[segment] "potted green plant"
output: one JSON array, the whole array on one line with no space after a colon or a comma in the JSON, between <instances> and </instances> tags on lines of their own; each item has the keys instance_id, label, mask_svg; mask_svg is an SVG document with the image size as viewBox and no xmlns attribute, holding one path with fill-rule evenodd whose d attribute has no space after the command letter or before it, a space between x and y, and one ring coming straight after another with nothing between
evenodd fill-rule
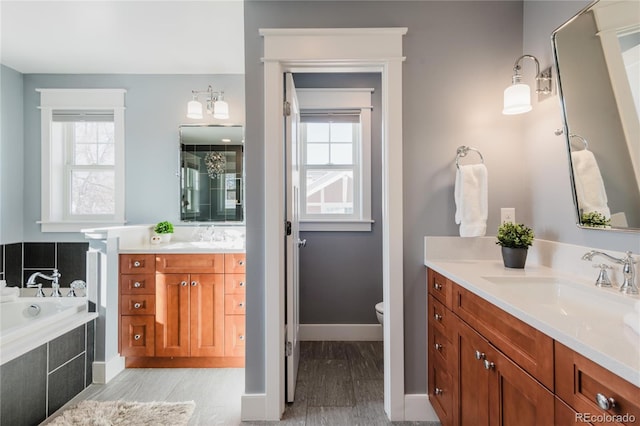
<instances>
[{"instance_id":1,"label":"potted green plant","mask_svg":"<svg viewBox=\"0 0 640 426\"><path fill-rule=\"evenodd\" d=\"M502 254L504 266L510 268L524 268L528 251L528 247L532 245L534 238L533 230L523 224L518 224L510 222L505 222L498 228L497 239L496 243L502 247Z\"/></svg>"},{"instance_id":2,"label":"potted green plant","mask_svg":"<svg viewBox=\"0 0 640 426\"><path fill-rule=\"evenodd\" d=\"M611 226L611 219L606 217L602 214L598 212L594 211L587 213L583 213L581 216L581 222L583 226L591 227L596 228L606 228Z\"/></svg>"},{"instance_id":3,"label":"potted green plant","mask_svg":"<svg viewBox=\"0 0 640 426\"><path fill-rule=\"evenodd\" d=\"M171 235L174 231L174 228L171 222L163 221L156 224L154 228L155 234L161 238L161 242L169 242L171 239Z\"/></svg>"}]
</instances>

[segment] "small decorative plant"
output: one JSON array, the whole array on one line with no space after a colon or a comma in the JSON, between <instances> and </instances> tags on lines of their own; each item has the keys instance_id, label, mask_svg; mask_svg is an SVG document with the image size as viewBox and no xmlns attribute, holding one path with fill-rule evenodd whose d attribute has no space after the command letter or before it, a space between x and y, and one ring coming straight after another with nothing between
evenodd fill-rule
<instances>
[{"instance_id":1,"label":"small decorative plant","mask_svg":"<svg viewBox=\"0 0 640 426\"><path fill-rule=\"evenodd\" d=\"M533 244L534 236L532 229L522 224L517 224L510 222L504 222L498 229L496 245L497 244L503 247L512 248L522 248L526 249Z\"/></svg>"},{"instance_id":2,"label":"small decorative plant","mask_svg":"<svg viewBox=\"0 0 640 426\"><path fill-rule=\"evenodd\" d=\"M606 217L602 214L598 212L594 211L595 212L583 213L581 216L581 222L583 226L601 228L607 227L611 225L611 219Z\"/></svg>"},{"instance_id":3,"label":"small decorative plant","mask_svg":"<svg viewBox=\"0 0 640 426\"><path fill-rule=\"evenodd\" d=\"M154 232L159 235L164 234L170 234L174 232L174 229L173 224L167 221L163 221L158 223L157 223L154 228Z\"/></svg>"}]
</instances>

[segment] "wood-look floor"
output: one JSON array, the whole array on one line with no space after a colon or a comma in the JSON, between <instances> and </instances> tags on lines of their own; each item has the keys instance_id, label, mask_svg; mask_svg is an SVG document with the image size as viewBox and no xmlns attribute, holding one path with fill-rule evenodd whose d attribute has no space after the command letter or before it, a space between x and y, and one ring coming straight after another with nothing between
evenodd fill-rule
<instances>
[{"instance_id":1,"label":"wood-look floor","mask_svg":"<svg viewBox=\"0 0 640 426\"><path fill-rule=\"evenodd\" d=\"M295 402L287 405L282 421L277 424L313 426L319 425L334 426L365 426L392 425L387 419L383 407L383 357L382 342L302 342ZM106 385L91 385L62 408L59 412L73 404L86 399L98 400L149 401L195 401L196 409L189 426L237 425L258 426L274 424L274 422L240 422L240 402L244 387L244 369L127 369ZM436 425L439 423L411 422L394 422L393 425Z\"/></svg>"}]
</instances>

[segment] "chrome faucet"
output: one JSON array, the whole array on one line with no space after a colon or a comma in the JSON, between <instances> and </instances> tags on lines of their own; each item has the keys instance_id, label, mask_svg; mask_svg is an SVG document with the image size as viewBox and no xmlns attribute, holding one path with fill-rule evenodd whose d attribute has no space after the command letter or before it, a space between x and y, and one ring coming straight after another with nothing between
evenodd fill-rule
<instances>
[{"instance_id":1,"label":"chrome faucet","mask_svg":"<svg viewBox=\"0 0 640 426\"><path fill-rule=\"evenodd\" d=\"M36 284L35 279L39 277L52 281L52 290L51 297L62 297L60 290L59 279L61 275L57 269L54 269L51 276L46 275L40 272L36 272L32 274L29 278L27 282L27 287L38 287L38 284ZM39 287L40 290L42 289ZM41 292L40 291L39 296Z\"/></svg>"},{"instance_id":2,"label":"chrome faucet","mask_svg":"<svg viewBox=\"0 0 640 426\"><path fill-rule=\"evenodd\" d=\"M633 259L631 251L627 251L625 257L619 258L610 255L606 253L594 250L592 250L582 255L582 260L586 260L591 261L594 256L601 256L606 258L615 263L622 265L622 271L624 279L623 283L620 287L620 292L627 294L637 294L639 293L637 284L635 282L635 271L634 264L638 262Z\"/></svg>"}]
</instances>

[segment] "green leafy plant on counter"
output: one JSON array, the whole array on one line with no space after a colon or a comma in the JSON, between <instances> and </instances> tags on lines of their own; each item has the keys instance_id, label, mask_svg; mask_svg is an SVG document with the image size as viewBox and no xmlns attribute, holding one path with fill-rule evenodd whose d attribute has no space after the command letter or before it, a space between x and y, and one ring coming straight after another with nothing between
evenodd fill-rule
<instances>
[{"instance_id":1,"label":"green leafy plant on counter","mask_svg":"<svg viewBox=\"0 0 640 426\"><path fill-rule=\"evenodd\" d=\"M157 234L170 234L174 232L174 229L173 224L167 221L163 221L158 223L157 223L154 228L154 232Z\"/></svg>"},{"instance_id":2,"label":"green leafy plant on counter","mask_svg":"<svg viewBox=\"0 0 640 426\"><path fill-rule=\"evenodd\" d=\"M593 211L595 212L583 213L581 216L581 222L583 226L603 228L607 227L611 225L611 218L606 218L603 214Z\"/></svg>"},{"instance_id":3,"label":"green leafy plant on counter","mask_svg":"<svg viewBox=\"0 0 640 426\"><path fill-rule=\"evenodd\" d=\"M497 244L503 247L514 248L527 248L533 244L534 236L532 229L522 224L517 224L510 222L506 222L498 227L497 240L496 244Z\"/></svg>"}]
</instances>

